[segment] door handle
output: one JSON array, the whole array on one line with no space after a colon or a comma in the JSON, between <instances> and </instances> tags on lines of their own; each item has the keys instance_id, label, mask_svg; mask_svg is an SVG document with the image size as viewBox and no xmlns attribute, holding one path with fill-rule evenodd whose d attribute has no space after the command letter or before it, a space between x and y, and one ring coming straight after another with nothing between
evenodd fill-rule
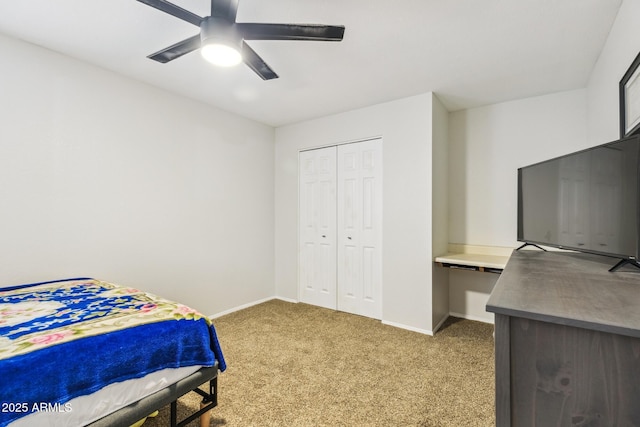
<instances>
[{"instance_id":1,"label":"door handle","mask_svg":"<svg viewBox=\"0 0 640 427\"><path fill-rule=\"evenodd\" d=\"M352 237L348 236L347 238L350 240L352 240Z\"/></svg>"}]
</instances>

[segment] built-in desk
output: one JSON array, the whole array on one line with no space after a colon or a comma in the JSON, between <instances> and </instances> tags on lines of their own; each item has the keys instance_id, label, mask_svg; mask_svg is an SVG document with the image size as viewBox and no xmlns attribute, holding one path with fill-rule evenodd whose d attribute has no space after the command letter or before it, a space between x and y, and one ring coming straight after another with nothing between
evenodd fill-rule
<instances>
[{"instance_id":1,"label":"built-in desk","mask_svg":"<svg viewBox=\"0 0 640 427\"><path fill-rule=\"evenodd\" d=\"M483 254L461 253L455 254L448 254L436 257L435 262L444 267L487 272L498 273L502 272L509 258L508 256L491 255Z\"/></svg>"},{"instance_id":2,"label":"built-in desk","mask_svg":"<svg viewBox=\"0 0 640 427\"><path fill-rule=\"evenodd\" d=\"M487 311L495 313L496 423L497 427L540 426L640 426L640 270L624 268L613 274L607 270L617 261L612 258L576 253L524 251L514 251L497 282L487 303Z\"/></svg>"},{"instance_id":3,"label":"built-in desk","mask_svg":"<svg viewBox=\"0 0 640 427\"><path fill-rule=\"evenodd\" d=\"M512 249L501 247L479 246L449 244L449 253L435 257L434 261L440 266L445 267L458 269L497 273L501 273L507 262Z\"/></svg>"}]
</instances>

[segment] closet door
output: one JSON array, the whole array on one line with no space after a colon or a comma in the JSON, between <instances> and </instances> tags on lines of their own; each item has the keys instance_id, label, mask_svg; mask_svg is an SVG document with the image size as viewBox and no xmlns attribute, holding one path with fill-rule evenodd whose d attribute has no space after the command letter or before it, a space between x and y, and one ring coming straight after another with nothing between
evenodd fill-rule
<instances>
[{"instance_id":1,"label":"closet door","mask_svg":"<svg viewBox=\"0 0 640 427\"><path fill-rule=\"evenodd\" d=\"M301 152L299 159L299 276L300 301L307 303L332 309L336 309L336 175L336 147L326 148Z\"/></svg>"},{"instance_id":2,"label":"closet door","mask_svg":"<svg viewBox=\"0 0 640 427\"><path fill-rule=\"evenodd\" d=\"M380 319L382 314L381 293L382 269L381 271L382 225L382 146L380 138L356 143L338 146L337 177L338 182L337 207L338 216L337 221L338 234L337 241L338 298L337 305L338 310L374 318Z\"/></svg>"}]
</instances>

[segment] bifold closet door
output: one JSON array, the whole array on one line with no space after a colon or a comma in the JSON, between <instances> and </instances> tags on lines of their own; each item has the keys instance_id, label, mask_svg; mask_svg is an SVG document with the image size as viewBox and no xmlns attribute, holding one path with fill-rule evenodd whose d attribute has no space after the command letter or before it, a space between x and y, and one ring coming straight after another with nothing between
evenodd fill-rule
<instances>
[{"instance_id":1,"label":"bifold closet door","mask_svg":"<svg viewBox=\"0 0 640 427\"><path fill-rule=\"evenodd\" d=\"M337 309L343 311L373 318L380 319L382 314L381 291L382 273L381 269L382 223L382 146L380 138L356 143L337 146L337 228L338 232L337 243Z\"/></svg>"},{"instance_id":2,"label":"bifold closet door","mask_svg":"<svg viewBox=\"0 0 640 427\"><path fill-rule=\"evenodd\" d=\"M336 282L337 278L336 267L336 162L337 147L326 148L301 152L299 156L299 276L300 298L302 302L327 308L336 309L337 300L336 293Z\"/></svg>"},{"instance_id":3,"label":"bifold closet door","mask_svg":"<svg viewBox=\"0 0 640 427\"><path fill-rule=\"evenodd\" d=\"M299 294L301 302L380 319L382 312L381 296L382 196L382 145L380 139L372 140L301 152L299 156Z\"/></svg>"}]
</instances>

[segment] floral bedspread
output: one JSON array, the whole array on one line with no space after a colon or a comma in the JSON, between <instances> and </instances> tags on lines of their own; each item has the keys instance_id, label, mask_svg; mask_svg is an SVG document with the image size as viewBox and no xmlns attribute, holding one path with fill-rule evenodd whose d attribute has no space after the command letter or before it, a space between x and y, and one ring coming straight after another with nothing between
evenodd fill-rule
<instances>
[{"instance_id":1,"label":"floral bedspread","mask_svg":"<svg viewBox=\"0 0 640 427\"><path fill-rule=\"evenodd\" d=\"M0 289L0 427L41 408L73 410L63 405L70 399L96 391L110 383L140 377L159 369L198 365L213 366L217 360L220 370L225 370L226 366L215 331L209 319L189 307L134 289L92 279L72 279Z\"/></svg>"}]
</instances>

